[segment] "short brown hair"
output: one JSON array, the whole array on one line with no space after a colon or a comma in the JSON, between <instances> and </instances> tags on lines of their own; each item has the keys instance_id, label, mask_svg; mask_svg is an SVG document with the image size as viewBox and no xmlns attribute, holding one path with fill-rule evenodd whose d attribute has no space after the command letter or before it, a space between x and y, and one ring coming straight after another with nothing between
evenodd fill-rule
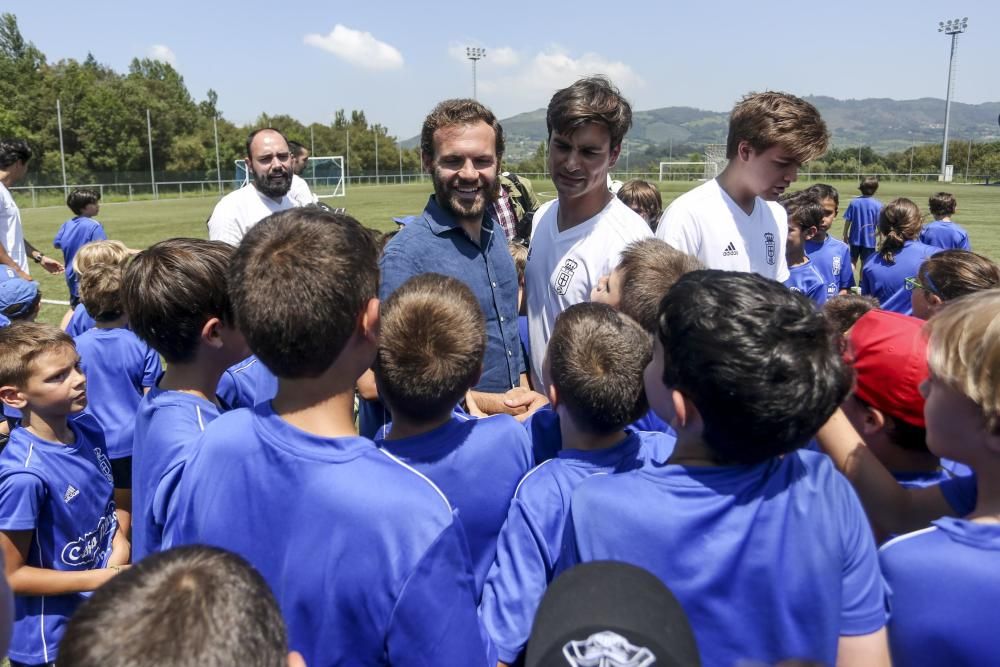
<instances>
[{"instance_id":1,"label":"short brown hair","mask_svg":"<svg viewBox=\"0 0 1000 667\"><path fill-rule=\"evenodd\" d=\"M433 273L424 273L406 280L382 305L380 339L374 368L380 393L393 415L400 414L419 422L431 420L452 410L477 380L481 371L486 343L485 321L480 305L468 286L456 279Z\"/></svg>"},{"instance_id":2,"label":"short brown hair","mask_svg":"<svg viewBox=\"0 0 1000 667\"><path fill-rule=\"evenodd\" d=\"M903 248L905 242L916 239L919 235L922 228L923 220L919 207L912 201L906 198L897 198L887 203L881 210L878 221L878 229L883 238L878 252L887 263L893 264L895 255Z\"/></svg>"},{"instance_id":3,"label":"short brown hair","mask_svg":"<svg viewBox=\"0 0 1000 667\"><path fill-rule=\"evenodd\" d=\"M636 420L647 411L648 405L643 386L643 371L652 358L652 338L639 324L604 303L580 303L569 307L558 316L547 349L547 357L552 383L556 390L559 403L565 406L577 427L590 433L607 434L622 428Z\"/></svg>"},{"instance_id":4,"label":"short brown hair","mask_svg":"<svg viewBox=\"0 0 1000 667\"><path fill-rule=\"evenodd\" d=\"M996 369L1000 367L1000 290L987 290L962 297L950 303L935 314L925 326L929 334L928 351L928 366L933 375L973 401L982 411L987 429L994 434L1000 432L1000 384L996 380Z\"/></svg>"},{"instance_id":5,"label":"short brown hair","mask_svg":"<svg viewBox=\"0 0 1000 667\"><path fill-rule=\"evenodd\" d=\"M615 270L619 272L620 298L619 310L637 322L650 334L657 332L660 303L673 284L684 274L704 268L697 258L677 250L658 238L647 238L631 242L622 252L620 261Z\"/></svg>"},{"instance_id":6,"label":"short brown hair","mask_svg":"<svg viewBox=\"0 0 1000 667\"><path fill-rule=\"evenodd\" d=\"M198 347L202 327L209 318L216 317L228 325L235 324L227 286L227 271L235 249L225 242L190 238L174 238L157 243L135 256L126 268L122 282L121 297L131 330L170 363L184 363L192 360Z\"/></svg>"},{"instance_id":7,"label":"short brown hair","mask_svg":"<svg viewBox=\"0 0 1000 667\"><path fill-rule=\"evenodd\" d=\"M570 135L585 124L594 123L607 127L610 137L610 147L613 149L619 146L632 124L632 110L630 104L608 78L601 76L591 76L579 80L570 86L557 91L550 100L546 115L547 130L550 138L554 131L566 136Z\"/></svg>"},{"instance_id":8,"label":"short brown hair","mask_svg":"<svg viewBox=\"0 0 1000 667\"><path fill-rule=\"evenodd\" d=\"M957 202L955 198L951 193L943 192L938 192L929 197L929 209L932 215L941 217L950 216L954 214L957 208Z\"/></svg>"},{"instance_id":9,"label":"short brown hair","mask_svg":"<svg viewBox=\"0 0 1000 667\"><path fill-rule=\"evenodd\" d=\"M817 158L826 152L829 141L829 133L826 125L816 107L801 98L782 92L767 91L760 93L751 93L743 97L731 112L727 142L726 158L731 159L736 157L740 143L745 140L759 153L773 146L779 146L801 164Z\"/></svg>"},{"instance_id":10,"label":"short brown hair","mask_svg":"<svg viewBox=\"0 0 1000 667\"><path fill-rule=\"evenodd\" d=\"M529 252L528 246L519 240L513 240L508 243L508 249L514 262L519 280L524 280L524 276Z\"/></svg>"},{"instance_id":11,"label":"short brown hair","mask_svg":"<svg viewBox=\"0 0 1000 667\"><path fill-rule=\"evenodd\" d=\"M634 179L624 183L618 191L617 196L621 201L631 208L637 208L655 222L661 215L663 206L661 193L657 187L646 181L639 179Z\"/></svg>"},{"instance_id":12,"label":"short brown hair","mask_svg":"<svg viewBox=\"0 0 1000 667\"><path fill-rule=\"evenodd\" d=\"M877 192L879 185L879 179L875 176L865 176L859 184L859 191L865 196L870 196Z\"/></svg>"},{"instance_id":13,"label":"short brown hair","mask_svg":"<svg viewBox=\"0 0 1000 667\"><path fill-rule=\"evenodd\" d=\"M79 285L80 298L88 313L98 322L108 322L118 319L124 312L121 297L121 288L125 261L94 264L87 271L80 276Z\"/></svg>"},{"instance_id":14,"label":"short brown hair","mask_svg":"<svg viewBox=\"0 0 1000 667\"><path fill-rule=\"evenodd\" d=\"M822 207L820 198L810 189L781 196L778 201L787 212L788 220L801 229L806 230L813 227L820 228L825 212Z\"/></svg>"},{"instance_id":15,"label":"short brown hair","mask_svg":"<svg viewBox=\"0 0 1000 667\"><path fill-rule=\"evenodd\" d=\"M77 667L141 667L191 665L240 665L258 667L283 667L287 665L288 647L286 627L277 601L264 578L243 557L215 547L200 545L186 545L153 554L112 578L82 604L66 627L56 664Z\"/></svg>"},{"instance_id":16,"label":"short brown hair","mask_svg":"<svg viewBox=\"0 0 1000 667\"><path fill-rule=\"evenodd\" d=\"M434 158L434 135L437 130L454 125L471 125L482 122L492 127L495 133L495 150L498 161L502 158L505 147L504 133L501 125L493 113L486 107L474 99L450 99L441 102L430 112L424 121L421 132L421 141L420 145L422 154L425 158L430 159Z\"/></svg>"},{"instance_id":17,"label":"short brown hair","mask_svg":"<svg viewBox=\"0 0 1000 667\"><path fill-rule=\"evenodd\" d=\"M17 321L8 326L0 329L0 386L13 386L22 389L31 376L33 363L39 355L65 346L75 349L73 339L65 332L51 325L37 322Z\"/></svg>"},{"instance_id":18,"label":"short brown hair","mask_svg":"<svg viewBox=\"0 0 1000 667\"><path fill-rule=\"evenodd\" d=\"M1000 287L1000 267L985 256L969 251L954 249L949 249L937 253L927 258L919 268L918 279L927 290L936 295L943 301L949 301L971 293Z\"/></svg>"},{"instance_id":19,"label":"short brown hair","mask_svg":"<svg viewBox=\"0 0 1000 667\"><path fill-rule=\"evenodd\" d=\"M368 231L354 218L310 206L290 209L268 216L249 230L234 254L228 274L228 284L238 326L252 350L270 371L280 378L314 378L326 371L338 357L357 328L359 316L370 300L376 297L378 278L378 248Z\"/></svg>"},{"instance_id":20,"label":"short brown hair","mask_svg":"<svg viewBox=\"0 0 1000 667\"><path fill-rule=\"evenodd\" d=\"M880 302L873 296L850 293L833 296L823 304L821 311L834 330L844 335L867 312L880 308Z\"/></svg>"}]
</instances>

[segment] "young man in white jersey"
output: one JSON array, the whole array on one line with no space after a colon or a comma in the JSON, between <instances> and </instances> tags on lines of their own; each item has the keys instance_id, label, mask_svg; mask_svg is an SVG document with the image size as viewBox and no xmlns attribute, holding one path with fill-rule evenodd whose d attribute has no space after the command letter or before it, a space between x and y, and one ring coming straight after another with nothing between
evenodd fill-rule
<instances>
[{"instance_id":1,"label":"young man in white jersey","mask_svg":"<svg viewBox=\"0 0 1000 667\"><path fill-rule=\"evenodd\" d=\"M812 104L788 94L771 91L746 95L731 112L727 146L727 164L720 175L677 198L662 215L655 235L679 250L694 255L708 268L756 273L778 281L785 281L790 276L786 261L787 215L775 201L796 178L801 165L824 154L830 138L827 128L818 111Z\"/></svg>"},{"instance_id":2,"label":"young man in white jersey","mask_svg":"<svg viewBox=\"0 0 1000 667\"><path fill-rule=\"evenodd\" d=\"M557 199L541 207L535 215L531 246L525 274L532 378L534 390L543 392L541 365L556 317L569 306L589 300L592 289L617 266L621 252L631 241L651 236L649 225L608 190L608 172L615 164L620 153L622 141L632 122L631 106L605 77L588 77L556 92L549 104L546 117L548 132L548 164L558 195Z\"/></svg>"}]
</instances>

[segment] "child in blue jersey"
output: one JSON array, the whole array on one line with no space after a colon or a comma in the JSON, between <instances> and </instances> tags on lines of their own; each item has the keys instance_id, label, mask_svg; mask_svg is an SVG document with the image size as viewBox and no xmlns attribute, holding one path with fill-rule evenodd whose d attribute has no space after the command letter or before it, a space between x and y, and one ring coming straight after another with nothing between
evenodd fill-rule
<instances>
[{"instance_id":1,"label":"child in blue jersey","mask_svg":"<svg viewBox=\"0 0 1000 667\"><path fill-rule=\"evenodd\" d=\"M518 483L533 464L531 444L522 424L507 414L477 419L452 411L479 379L486 342L485 322L476 298L463 282L431 272L408 279L382 305L380 338L374 369L380 397L393 415L386 437L375 440L378 446L427 477L441 489L458 512L471 552L478 601L486 575L496 555L496 540Z\"/></svg>"},{"instance_id":2,"label":"child in blue jersey","mask_svg":"<svg viewBox=\"0 0 1000 667\"><path fill-rule=\"evenodd\" d=\"M123 263L137 251L130 250L123 242L115 240L105 240L88 243L79 249L75 254L72 265L77 280L93 266ZM72 310L67 311L59 327L74 337L93 327L95 322L82 303L78 303Z\"/></svg>"},{"instance_id":3,"label":"child in blue jersey","mask_svg":"<svg viewBox=\"0 0 1000 667\"><path fill-rule=\"evenodd\" d=\"M963 228L951 220L957 209L957 203L955 198L952 194L944 192L937 192L929 198L929 208L934 220L923 227L920 236L920 242L944 249L972 250L968 234Z\"/></svg>"},{"instance_id":4,"label":"child in blue jersey","mask_svg":"<svg viewBox=\"0 0 1000 667\"><path fill-rule=\"evenodd\" d=\"M226 548L246 558L272 587L288 624L291 648L301 652L308 664L423 665L488 665L490 658L476 613L474 579L462 526L441 490L420 473L355 433L353 413L355 382L374 362L378 331L377 246L366 230L354 218L305 206L271 215L252 227L236 250L227 279L237 323L254 355L278 377L278 391L273 400L226 413L207 426L194 454L186 462L177 496L176 523L165 537L174 545L200 543Z\"/></svg>"},{"instance_id":5,"label":"child in blue jersey","mask_svg":"<svg viewBox=\"0 0 1000 667\"><path fill-rule=\"evenodd\" d=\"M563 557L565 567L584 561L619 560L643 567L659 577L674 592L692 622L704 665L732 665L743 661L774 664L791 657L826 664L888 665L883 589L871 530L856 495L824 454L801 450L850 390L850 372L840 358L839 338L807 298L750 272L697 271L682 277L664 298L653 359L645 372L646 392L652 406L678 432L676 448L667 462L623 474L588 478L573 494Z\"/></svg>"},{"instance_id":6,"label":"child in blue jersey","mask_svg":"<svg viewBox=\"0 0 1000 667\"><path fill-rule=\"evenodd\" d=\"M822 223L825 214L818 198L808 190L778 199L787 212L788 233L786 243L786 258L790 275L783 283L791 290L803 294L809 298L819 307L828 299L827 282L805 251L805 243L814 237Z\"/></svg>"},{"instance_id":7,"label":"child in blue jersey","mask_svg":"<svg viewBox=\"0 0 1000 667\"><path fill-rule=\"evenodd\" d=\"M93 415L104 432L115 481L115 502L122 531L128 536L131 526L131 507L133 435L137 410L142 397L157 381L162 371L160 356L128 328L128 317L122 306L121 293L124 262L94 265L82 276L80 284L82 302L95 319L95 326L74 338L84 372L88 378L89 401L87 411Z\"/></svg>"},{"instance_id":8,"label":"child in blue jersey","mask_svg":"<svg viewBox=\"0 0 1000 667\"><path fill-rule=\"evenodd\" d=\"M952 249L939 252L926 259L920 267L916 277L906 281L906 288L910 291L913 316L925 320L929 318L948 302L965 295L984 290L1000 288L1000 267L985 256L969 251Z\"/></svg>"},{"instance_id":9,"label":"child in blue jersey","mask_svg":"<svg viewBox=\"0 0 1000 667\"><path fill-rule=\"evenodd\" d=\"M530 345L528 337L528 325L525 295L525 272L529 251L526 240L514 239L507 244L515 265L518 277L518 324L519 338L526 367L530 368Z\"/></svg>"},{"instance_id":10,"label":"child in blue jersey","mask_svg":"<svg viewBox=\"0 0 1000 667\"><path fill-rule=\"evenodd\" d=\"M128 265L122 283L121 296L133 333L167 361L167 369L140 402L135 417L132 460L133 563L166 547L162 540L171 519L176 490L186 460L207 425L221 414L214 394L224 369L247 354L246 343L236 327L227 289L227 272L234 248L227 243L177 237L156 244L138 254Z\"/></svg>"},{"instance_id":11,"label":"child in blue jersey","mask_svg":"<svg viewBox=\"0 0 1000 667\"><path fill-rule=\"evenodd\" d=\"M814 236L805 242L805 251L816 269L824 278L827 284L827 298L846 293L855 285L855 277L852 268L851 254L849 245L829 234L830 230L839 210L839 193L836 188L827 184L814 184L806 190L817 197L824 212L824 217Z\"/></svg>"},{"instance_id":12,"label":"child in blue jersey","mask_svg":"<svg viewBox=\"0 0 1000 667\"><path fill-rule=\"evenodd\" d=\"M622 253L618 266L608 275L601 277L591 295L591 301L607 304L639 323L650 335L654 335L657 327L659 303L663 296L681 275L704 267L697 258L675 249L660 239L649 238L631 242ZM648 411L631 425L634 429L642 431L654 431L675 435L668 425L652 411ZM533 424L536 429L547 416L543 415ZM553 454L560 448L557 444L553 449Z\"/></svg>"},{"instance_id":13,"label":"child in blue jersey","mask_svg":"<svg viewBox=\"0 0 1000 667\"><path fill-rule=\"evenodd\" d=\"M927 380L926 340L922 331L923 322L917 318L875 309L861 317L851 328L848 334L851 361L855 372L855 385L852 394L844 401L842 408L854 427L863 437L866 445L903 486L928 486L954 477L953 466L929 451L927 446L924 413L924 403L919 387Z\"/></svg>"},{"instance_id":14,"label":"child in blue jersey","mask_svg":"<svg viewBox=\"0 0 1000 667\"><path fill-rule=\"evenodd\" d=\"M920 211L915 203L905 198L899 198L889 202L879 213L878 225L882 240L877 253L870 256L862 267L860 284L862 294L876 296L883 309L908 315L912 314L912 304L907 279L917 276L919 268L928 257L942 250L922 243L917 238L921 229L922 219Z\"/></svg>"},{"instance_id":15,"label":"child in blue jersey","mask_svg":"<svg viewBox=\"0 0 1000 667\"><path fill-rule=\"evenodd\" d=\"M879 186L878 177L868 176L863 179L859 185L860 197L852 200L844 214L845 223L843 239L850 247L852 265L857 264L859 258L862 265L875 253L877 224L882 205L880 201L873 197Z\"/></svg>"},{"instance_id":16,"label":"child in blue jersey","mask_svg":"<svg viewBox=\"0 0 1000 667\"><path fill-rule=\"evenodd\" d=\"M637 432L627 427L648 409L641 376L651 354L651 338L637 323L605 304L587 303L570 306L558 316L542 367L552 408L532 415L536 419L545 413L551 415L563 446L553 458L532 469L518 486L498 542L496 560L489 572L479 611L503 663L513 664L523 652L539 602L559 567L559 556L573 488L592 475L618 473L640 467L647 461L665 461L672 451L674 438L661 433Z\"/></svg>"},{"instance_id":17,"label":"child in blue jersey","mask_svg":"<svg viewBox=\"0 0 1000 667\"><path fill-rule=\"evenodd\" d=\"M101 223L93 218L100 212L100 192L86 188L80 188L72 191L67 198L67 205L74 214L73 218L63 223L54 237L53 246L62 251L66 268L65 276L70 296L70 307L75 308L80 302L78 286L79 277L76 273L73 261L76 254L84 244L96 241L107 240L107 236Z\"/></svg>"},{"instance_id":18,"label":"child in blue jersey","mask_svg":"<svg viewBox=\"0 0 1000 667\"><path fill-rule=\"evenodd\" d=\"M1000 292L993 290L964 297L945 307L927 323L929 379L923 385L928 446L936 454L971 466L979 483L974 509L962 518L945 517L933 521L931 527L898 537L884 545L879 553L883 572L891 591L889 635L894 662L900 665L991 665L1000 653L1000 642L995 621L1000 599L1000 389L994 376L1000 359Z\"/></svg>"},{"instance_id":19,"label":"child in blue jersey","mask_svg":"<svg viewBox=\"0 0 1000 667\"><path fill-rule=\"evenodd\" d=\"M67 621L88 592L105 583L129 560L128 543L116 520L110 464L105 452L103 433L91 416L82 413L87 404L86 382L71 338L54 327L38 323L22 322L0 330L0 401L21 411L21 426L13 430L9 442L0 455L0 540L7 579L15 595L15 623L9 655L12 665L52 664Z\"/></svg>"}]
</instances>

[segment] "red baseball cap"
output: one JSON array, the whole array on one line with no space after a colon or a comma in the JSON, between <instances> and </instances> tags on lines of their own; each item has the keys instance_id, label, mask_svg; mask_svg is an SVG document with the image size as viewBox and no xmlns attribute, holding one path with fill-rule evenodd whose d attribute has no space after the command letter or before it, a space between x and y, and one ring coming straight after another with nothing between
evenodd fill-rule
<instances>
[{"instance_id":1,"label":"red baseball cap","mask_svg":"<svg viewBox=\"0 0 1000 667\"><path fill-rule=\"evenodd\" d=\"M919 390L920 385L929 375L926 356L927 342L923 329L924 322L918 318L882 310L872 310L861 317L849 331L851 359L856 375L855 394L866 403L897 419L918 427L925 427L924 411L924 399Z\"/></svg>"}]
</instances>

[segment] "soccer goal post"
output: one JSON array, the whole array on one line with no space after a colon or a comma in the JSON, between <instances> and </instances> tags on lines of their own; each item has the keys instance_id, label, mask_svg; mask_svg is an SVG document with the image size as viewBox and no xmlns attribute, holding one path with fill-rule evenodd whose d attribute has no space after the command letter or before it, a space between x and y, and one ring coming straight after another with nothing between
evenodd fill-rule
<instances>
[{"instance_id":1,"label":"soccer goal post","mask_svg":"<svg viewBox=\"0 0 1000 667\"><path fill-rule=\"evenodd\" d=\"M316 156L310 158L301 176L306 181L313 193L320 198L337 197L342 197L346 195L346 185L343 156ZM235 172L234 185L240 188L249 182L249 173L244 159L234 160Z\"/></svg>"}]
</instances>

